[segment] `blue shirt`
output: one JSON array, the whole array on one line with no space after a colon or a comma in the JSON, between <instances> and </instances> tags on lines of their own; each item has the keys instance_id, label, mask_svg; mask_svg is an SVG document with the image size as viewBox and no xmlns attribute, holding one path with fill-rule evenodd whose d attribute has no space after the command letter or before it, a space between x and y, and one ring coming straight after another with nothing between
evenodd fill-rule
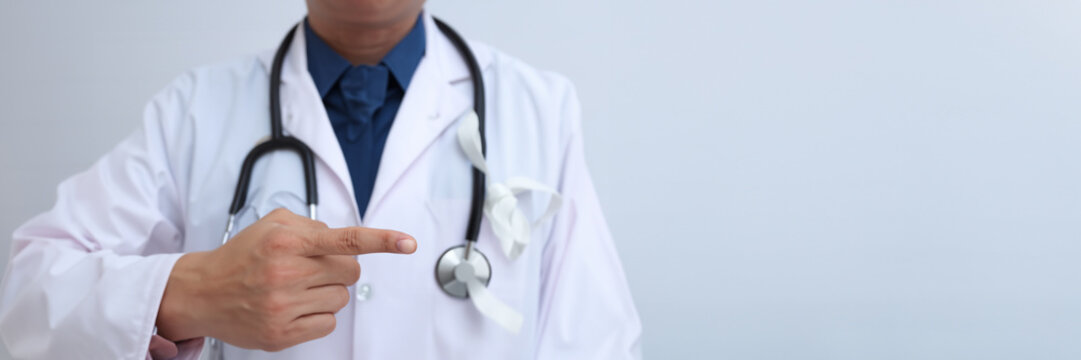
<instances>
[{"instance_id":1,"label":"blue shirt","mask_svg":"<svg viewBox=\"0 0 1081 360\"><path fill-rule=\"evenodd\" d=\"M412 77L425 51L425 38L423 18L419 16L416 23L410 32L376 65L353 65L337 53L313 31L307 21L304 22L308 65L309 72L321 97L346 161L355 195L356 204L363 218L369 203L385 143L390 129Z\"/></svg>"}]
</instances>

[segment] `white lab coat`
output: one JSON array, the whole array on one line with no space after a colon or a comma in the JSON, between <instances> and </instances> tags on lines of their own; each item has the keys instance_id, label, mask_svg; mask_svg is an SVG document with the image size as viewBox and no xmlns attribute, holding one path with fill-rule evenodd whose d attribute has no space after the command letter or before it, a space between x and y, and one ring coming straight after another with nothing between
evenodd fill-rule
<instances>
[{"instance_id":1,"label":"white lab coat","mask_svg":"<svg viewBox=\"0 0 1081 360\"><path fill-rule=\"evenodd\" d=\"M390 131L368 209L357 210L346 164L307 67L303 33L297 33L284 63L282 95L284 130L308 144L316 154L320 220L333 227L362 226L400 230L415 236L419 246L415 255L359 255L362 272L357 287L367 289L337 314L337 329L329 336L274 353L226 347L226 359L614 359L639 357L640 322L589 176L583 152L579 105L572 85L562 76L537 70L480 43L470 43L482 67L487 91L489 180L500 181L512 176L525 176L558 189L565 201L555 217L532 230L533 241L518 260L507 260L486 221L478 245L493 264L490 292L524 315L523 331L515 336L480 314L469 301L448 297L437 287L433 274L437 258L448 247L463 244L471 187L470 165L456 142L454 129L472 105L470 75L459 55L426 14L427 48ZM146 108L143 126L85 172L60 184L56 206L15 231L11 261L3 282L0 333L14 357L34 359L144 359L161 298L173 264L182 253L218 247L242 160L249 150L269 134L267 87L272 51L247 59L191 70L154 97ZM277 152L261 160L253 175L248 208L241 217L241 227L273 209L284 206L304 215L301 163L292 152ZM532 219L546 211L548 195L526 193L519 197L521 209ZM187 349L180 357L193 358L200 349Z\"/></svg>"}]
</instances>

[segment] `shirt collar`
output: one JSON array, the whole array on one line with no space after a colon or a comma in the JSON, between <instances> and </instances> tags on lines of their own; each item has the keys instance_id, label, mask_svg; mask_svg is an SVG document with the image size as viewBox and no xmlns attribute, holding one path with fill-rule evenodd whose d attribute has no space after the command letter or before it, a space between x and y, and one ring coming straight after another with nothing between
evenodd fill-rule
<instances>
[{"instance_id":1,"label":"shirt collar","mask_svg":"<svg viewBox=\"0 0 1081 360\"><path fill-rule=\"evenodd\" d=\"M413 27L407 35L382 59L381 63L388 67L391 73L398 82L402 89L407 89L420 61L425 53L426 43L423 12L417 18Z\"/></svg>"},{"instance_id":2,"label":"shirt collar","mask_svg":"<svg viewBox=\"0 0 1081 360\"><path fill-rule=\"evenodd\" d=\"M304 24L304 29L309 71L321 97L325 97L345 72L351 68L352 64L338 54L312 30L306 18ZM417 19L414 26L402 40L384 56L380 63L388 68L391 74L403 90L407 88L426 49L426 43L423 16L423 12Z\"/></svg>"}]
</instances>

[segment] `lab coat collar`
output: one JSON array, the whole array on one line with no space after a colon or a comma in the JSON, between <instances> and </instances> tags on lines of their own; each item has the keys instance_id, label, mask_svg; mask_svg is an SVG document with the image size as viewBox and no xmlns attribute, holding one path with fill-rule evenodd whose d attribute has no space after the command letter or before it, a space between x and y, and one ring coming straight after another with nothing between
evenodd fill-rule
<instances>
[{"instance_id":1,"label":"lab coat collar","mask_svg":"<svg viewBox=\"0 0 1081 360\"><path fill-rule=\"evenodd\" d=\"M420 155L453 123L473 106L469 83L469 72L464 61L453 46L437 28L431 15L426 12L423 16L426 38L426 52L418 66L392 126L385 146L367 213L373 215L383 199ZM306 49L304 27L300 24L283 64L282 87L283 127L286 133L306 143L335 176L339 185L347 189L351 199L355 197L346 163L318 91L307 69ZM492 62L492 53L472 47L483 73ZM258 58L269 74L273 59L272 51ZM359 218L367 209L356 209Z\"/></svg>"}]
</instances>

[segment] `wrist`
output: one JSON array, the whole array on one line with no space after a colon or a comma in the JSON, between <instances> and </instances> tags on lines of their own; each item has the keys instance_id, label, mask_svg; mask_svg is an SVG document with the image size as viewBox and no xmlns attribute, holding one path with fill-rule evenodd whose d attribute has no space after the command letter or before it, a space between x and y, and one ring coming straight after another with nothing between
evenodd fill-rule
<instances>
[{"instance_id":1,"label":"wrist","mask_svg":"<svg viewBox=\"0 0 1081 360\"><path fill-rule=\"evenodd\" d=\"M198 302L201 297L199 293L200 286L205 283L205 277L203 271L207 253L203 252L187 253L179 258L171 271L159 308L155 325L157 326L158 335L175 342L205 336L200 328L199 310L204 308Z\"/></svg>"}]
</instances>

